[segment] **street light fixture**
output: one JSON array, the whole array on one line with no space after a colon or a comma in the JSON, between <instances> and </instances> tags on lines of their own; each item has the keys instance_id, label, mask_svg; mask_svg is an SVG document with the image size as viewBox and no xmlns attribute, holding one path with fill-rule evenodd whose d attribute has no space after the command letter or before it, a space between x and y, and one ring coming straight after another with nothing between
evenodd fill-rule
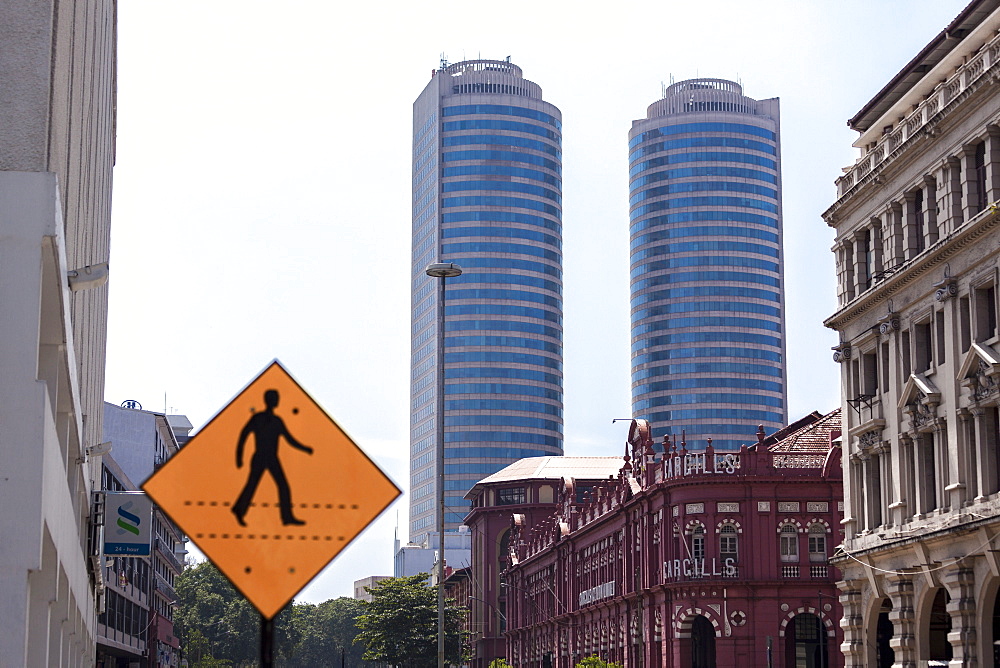
<instances>
[{"instance_id":1,"label":"street light fixture","mask_svg":"<svg viewBox=\"0 0 1000 668\"><path fill-rule=\"evenodd\" d=\"M445 373L444 350L445 299L446 279L462 275L462 267L453 263L433 263L427 266L425 273L431 277L440 279L437 332L438 336L438 363L436 424L437 428L437 463L436 470L438 499L437 526L439 541L437 572L438 588L437 592L438 640L438 668L445 668L445 604L444 581L445 528L444 459L444 391Z\"/></svg>"}]
</instances>

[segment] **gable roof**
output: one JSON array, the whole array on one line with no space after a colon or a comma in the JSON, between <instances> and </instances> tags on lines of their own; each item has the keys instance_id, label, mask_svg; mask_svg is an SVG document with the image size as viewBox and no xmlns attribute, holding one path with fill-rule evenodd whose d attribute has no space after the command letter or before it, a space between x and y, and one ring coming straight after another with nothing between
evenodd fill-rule
<instances>
[{"instance_id":1,"label":"gable roof","mask_svg":"<svg viewBox=\"0 0 1000 668\"><path fill-rule=\"evenodd\" d=\"M806 418L816 418L805 424L801 424L804 420L797 421L778 434L799 425L796 429L784 434L777 442L767 448L772 453L825 453L830 450L833 438L840 433L842 428L841 409L837 409L825 415L820 415L817 411L811 414Z\"/></svg>"}]
</instances>

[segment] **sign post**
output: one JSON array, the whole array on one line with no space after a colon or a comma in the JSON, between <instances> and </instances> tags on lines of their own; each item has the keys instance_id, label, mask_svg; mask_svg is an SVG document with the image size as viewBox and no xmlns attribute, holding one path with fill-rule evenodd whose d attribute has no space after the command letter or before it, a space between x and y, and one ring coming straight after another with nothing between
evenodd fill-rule
<instances>
[{"instance_id":1,"label":"sign post","mask_svg":"<svg viewBox=\"0 0 1000 668\"><path fill-rule=\"evenodd\" d=\"M265 369L142 486L155 502L262 615L262 663L273 651L273 617L348 544L401 494L398 489L276 360Z\"/></svg>"}]
</instances>

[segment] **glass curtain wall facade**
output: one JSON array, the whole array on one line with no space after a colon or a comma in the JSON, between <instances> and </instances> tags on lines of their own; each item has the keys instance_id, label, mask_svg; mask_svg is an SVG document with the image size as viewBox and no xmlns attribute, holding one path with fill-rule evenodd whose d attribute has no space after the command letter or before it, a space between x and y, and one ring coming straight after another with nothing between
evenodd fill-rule
<instances>
[{"instance_id":1,"label":"glass curtain wall facade","mask_svg":"<svg viewBox=\"0 0 1000 668\"><path fill-rule=\"evenodd\" d=\"M523 78L521 69L508 61L475 60L449 64L443 62L413 106L413 171L410 526L410 542L420 542L436 525L436 412L438 392L445 393L445 531L456 530L470 508L464 494L479 480L524 457L563 454L562 349L561 154L561 111L542 99L541 87ZM438 332L439 279L427 277L424 269L432 262L453 262L464 268L461 277L446 279L445 333ZM445 336L445 382L438 386L438 336Z\"/></svg>"},{"instance_id":2,"label":"glass curtain wall facade","mask_svg":"<svg viewBox=\"0 0 1000 668\"><path fill-rule=\"evenodd\" d=\"M739 83L716 79L697 79L674 83L647 110L647 119L634 121L629 136L630 186L632 392L634 417L651 420L655 436L676 435L701 448L708 437L716 448L733 449L754 441L758 424L773 432L787 423L784 323L779 109L778 98L758 101L744 96Z\"/></svg>"}]
</instances>

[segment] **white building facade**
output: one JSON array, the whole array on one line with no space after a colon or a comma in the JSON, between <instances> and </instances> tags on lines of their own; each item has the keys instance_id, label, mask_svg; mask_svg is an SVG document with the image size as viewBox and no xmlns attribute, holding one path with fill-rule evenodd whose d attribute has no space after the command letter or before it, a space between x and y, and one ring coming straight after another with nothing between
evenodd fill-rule
<instances>
[{"instance_id":1,"label":"white building facade","mask_svg":"<svg viewBox=\"0 0 1000 668\"><path fill-rule=\"evenodd\" d=\"M115 3L110 0L16 0L0 5L0 214L0 513L0 603L5 627L0 635L0 663L15 666L91 666L95 655L95 619L103 590L101 571L90 541L91 492L99 485L108 289L102 284L108 262L112 168L114 163Z\"/></svg>"},{"instance_id":2,"label":"white building facade","mask_svg":"<svg viewBox=\"0 0 1000 668\"><path fill-rule=\"evenodd\" d=\"M970 4L848 123L858 132L861 158L837 180L838 199L823 215L836 232L838 311L825 322L841 335L833 357L841 366L844 429L845 541L836 563L840 569L846 666L1000 666L996 643L1000 640L1000 540L1000 384L1000 333L997 320L1000 252L1000 1L978 0Z\"/></svg>"}]
</instances>

